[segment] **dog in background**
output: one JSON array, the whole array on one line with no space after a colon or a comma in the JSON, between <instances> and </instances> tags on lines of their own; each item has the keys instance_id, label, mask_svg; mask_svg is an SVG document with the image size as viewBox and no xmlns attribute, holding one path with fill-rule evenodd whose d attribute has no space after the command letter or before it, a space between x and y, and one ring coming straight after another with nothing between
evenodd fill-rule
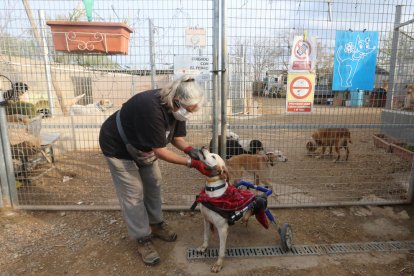
<instances>
[{"instance_id":1,"label":"dog in background","mask_svg":"<svg viewBox=\"0 0 414 276\"><path fill-rule=\"evenodd\" d=\"M29 88L27 84L22 82L15 82L17 83L13 83L12 87L13 88L4 92L3 97L6 101L20 101L22 96L26 93Z\"/></svg>"},{"instance_id":2,"label":"dog in background","mask_svg":"<svg viewBox=\"0 0 414 276\"><path fill-rule=\"evenodd\" d=\"M227 160L227 166L229 173L230 178L236 183L241 180L244 171L245 172L252 173L255 177L255 184L259 185L262 183L268 186L270 185L269 178L270 174L270 170L275 166L276 162L286 162L289 160L281 151L277 150L273 152L268 152L265 154L257 153L259 154L244 154L236 155Z\"/></svg>"},{"instance_id":3,"label":"dog in background","mask_svg":"<svg viewBox=\"0 0 414 276\"><path fill-rule=\"evenodd\" d=\"M405 86L407 93L407 94L404 99L404 110L412 110L414 107L414 84L408 84Z\"/></svg>"},{"instance_id":4,"label":"dog in background","mask_svg":"<svg viewBox=\"0 0 414 276\"><path fill-rule=\"evenodd\" d=\"M77 104L78 101L84 97L85 97L85 94L80 94L82 95L77 96L73 99L70 100L68 105L69 107L69 114L72 115L89 115L98 114L105 111L110 108L113 107L113 103L110 100L106 99L102 99L95 103L91 104L83 105Z\"/></svg>"},{"instance_id":5,"label":"dog in background","mask_svg":"<svg viewBox=\"0 0 414 276\"><path fill-rule=\"evenodd\" d=\"M262 152L264 152L263 143L259 140L253 139L255 140L238 140L227 137L226 140L226 159L229 159L234 156L242 154L256 154ZM219 155L221 155L220 149L221 147L221 135L219 135L218 140ZM212 146L212 140L210 140L209 149L211 153L213 151Z\"/></svg>"},{"instance_id":6,"label":"dog in background","mask_svg":"<svg viewBox=\"0 0 414 276\"><path fill-rule=\"evenodd\" d=\"M340 149L346 149L346 154L345 159L347 162L349 155L349 150L348 143L352 143L351 139L351 135L349 129L345 128L321 128L312 134L312 141L307 141L306 148L309 155L316 155L317 158L324 157L327 146L330 148L329 154L332 155L332 148L335 147L335 151L337 154L337 158L333 161L336 162L340 160ZM317 154L317 149L322 147L321 154Z\"/></svg>"}]
</instances>

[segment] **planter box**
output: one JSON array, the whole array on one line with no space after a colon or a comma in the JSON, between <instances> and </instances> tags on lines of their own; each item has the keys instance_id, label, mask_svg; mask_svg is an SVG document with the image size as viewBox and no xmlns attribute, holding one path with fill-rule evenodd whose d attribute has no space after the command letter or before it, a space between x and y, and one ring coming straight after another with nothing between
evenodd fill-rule
<instances>
[{"instance_id":1,"label":"planter box","mask_svg":"<svg viewBox=\"0 0 414 276\"><path fill-rule=\"evenodd\" d=\"M407 143L402 143L395 139L389 136L382 134L374 134L373 137L374 144L376 147L385 149L386 152L395 154L397 156L409 162L413 162L414 152L411 151L405 148L406 144Z\"/></svg>"},{"instance_id":2,"label":"planter box","mask_svg":"<svg viewBox=\"0 0 414 276\"><path fill-rule=\"evenodd\" d=\"M405 148L405 144L403 144L400 146L395 144L391 144L392 152L392 153L409 162L413 162L414 152L411 151Z\"/></svg>"},{"instance_id":3,"label":"planter box","mask_svg":"<svg viewBox=\"0 0 414 276\"><path fill-rule=\"evenodd\" d=\"M374 144L377 148L381 148L385 149L386 152L392 152L391 145L391 143L386 135L382 134L374 134L373 136L373 140Z\"/></svg>"},{"instance_id":4,"label":"planter box","mask_svg":"<svg viewBox=\"0 0 414 276\"><path fill-rule=\"evenodd\" d=\"M95 22L60 21L48 21L47 23L51 28L54 46L56 51L60 51L72 53L91 53L114 54L128 54L128 51L130 35L133 31L130 27L125 24L121 23Z\"/></svg>"}]
</instances>

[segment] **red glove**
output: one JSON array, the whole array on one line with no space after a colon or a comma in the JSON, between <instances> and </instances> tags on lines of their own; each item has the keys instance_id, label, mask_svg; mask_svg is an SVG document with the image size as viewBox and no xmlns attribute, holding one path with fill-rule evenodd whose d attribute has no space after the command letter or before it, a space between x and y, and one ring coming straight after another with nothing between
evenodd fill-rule
<instances>
[{"instance_id":1,"label":"red glove","mask_svg":"<svg viewBox=\"0 0 414 276\"><path fill-rule=\"evenodd\" d=\"M185 153L191 157L191 159L200 160L199 153L200 155L200 150L198 149L196 149L190 146L189 146L184 149L184 153Z\"/></svg>"},{"instance_id":2,"label":"red glove","mask_svg":"<svg viewBox=\"0 0 414 276\"><path fill-rule=\"evenodd\" d=\"M208 166L201 161L192 159L191 162L191 168L195 168L201 173L206 176L210 177L215 176L218 174L217 170L213 167Z\"/></svg>"}]
</instances>

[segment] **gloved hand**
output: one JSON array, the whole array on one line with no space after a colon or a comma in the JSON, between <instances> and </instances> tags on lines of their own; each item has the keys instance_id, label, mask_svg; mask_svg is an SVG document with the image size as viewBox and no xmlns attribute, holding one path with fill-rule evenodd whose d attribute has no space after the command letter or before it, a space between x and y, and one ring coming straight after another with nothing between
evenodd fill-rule
<instances>
[{"instance_id":1,"label":"gloved hand","mask_svg":"<svg viewBox=\"0 0 414 276\"><path fill-rule=\"evenodd\" d=\"M191 168L196 168L199 172L208 177L216 176L218 173L216 169L207 165L201 161L192 159L191 162Z\"/></svg>"},{"instance_id":2,"label":"gloved hand","mask_svg":"<svg viewBox=\"0 0 414 276\"><path fill-rule=\"evenodd\" d=\"M200 150L198 149L196 149L190 146L189 146L184 149L184 153L185 153L191 157L191 159L200 160L199 153L200 155Z\"/></svg>"}]
</instances>

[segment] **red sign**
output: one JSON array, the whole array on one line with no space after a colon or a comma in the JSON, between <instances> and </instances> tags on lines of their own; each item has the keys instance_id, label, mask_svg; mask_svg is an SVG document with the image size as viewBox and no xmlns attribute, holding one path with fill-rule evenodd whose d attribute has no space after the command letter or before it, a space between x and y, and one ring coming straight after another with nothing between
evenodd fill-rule
<instances>
[{"instance_id":1,"label":"red sign","mask_svg":"<svg viewBox=\"0 0 414 276\"><path fill-rule=\"evenodd\" d=\"M287 111L290 112L310 112L311 110L312 103L310 102L288 102Z\"/></svg>"},{"instance_id":2,"label":"red sign","mask_svg":"<svg viewBox=\"0 0 414 276\"><path fill-rule=\"evenodd\" d=\"M309 96L312 91L312 85L311 81L307 78L303 76L299 76L292 80L291 84L290 85L290 92L293 97L297 99L303 99Z\"/></svg>"}]
</instances>

